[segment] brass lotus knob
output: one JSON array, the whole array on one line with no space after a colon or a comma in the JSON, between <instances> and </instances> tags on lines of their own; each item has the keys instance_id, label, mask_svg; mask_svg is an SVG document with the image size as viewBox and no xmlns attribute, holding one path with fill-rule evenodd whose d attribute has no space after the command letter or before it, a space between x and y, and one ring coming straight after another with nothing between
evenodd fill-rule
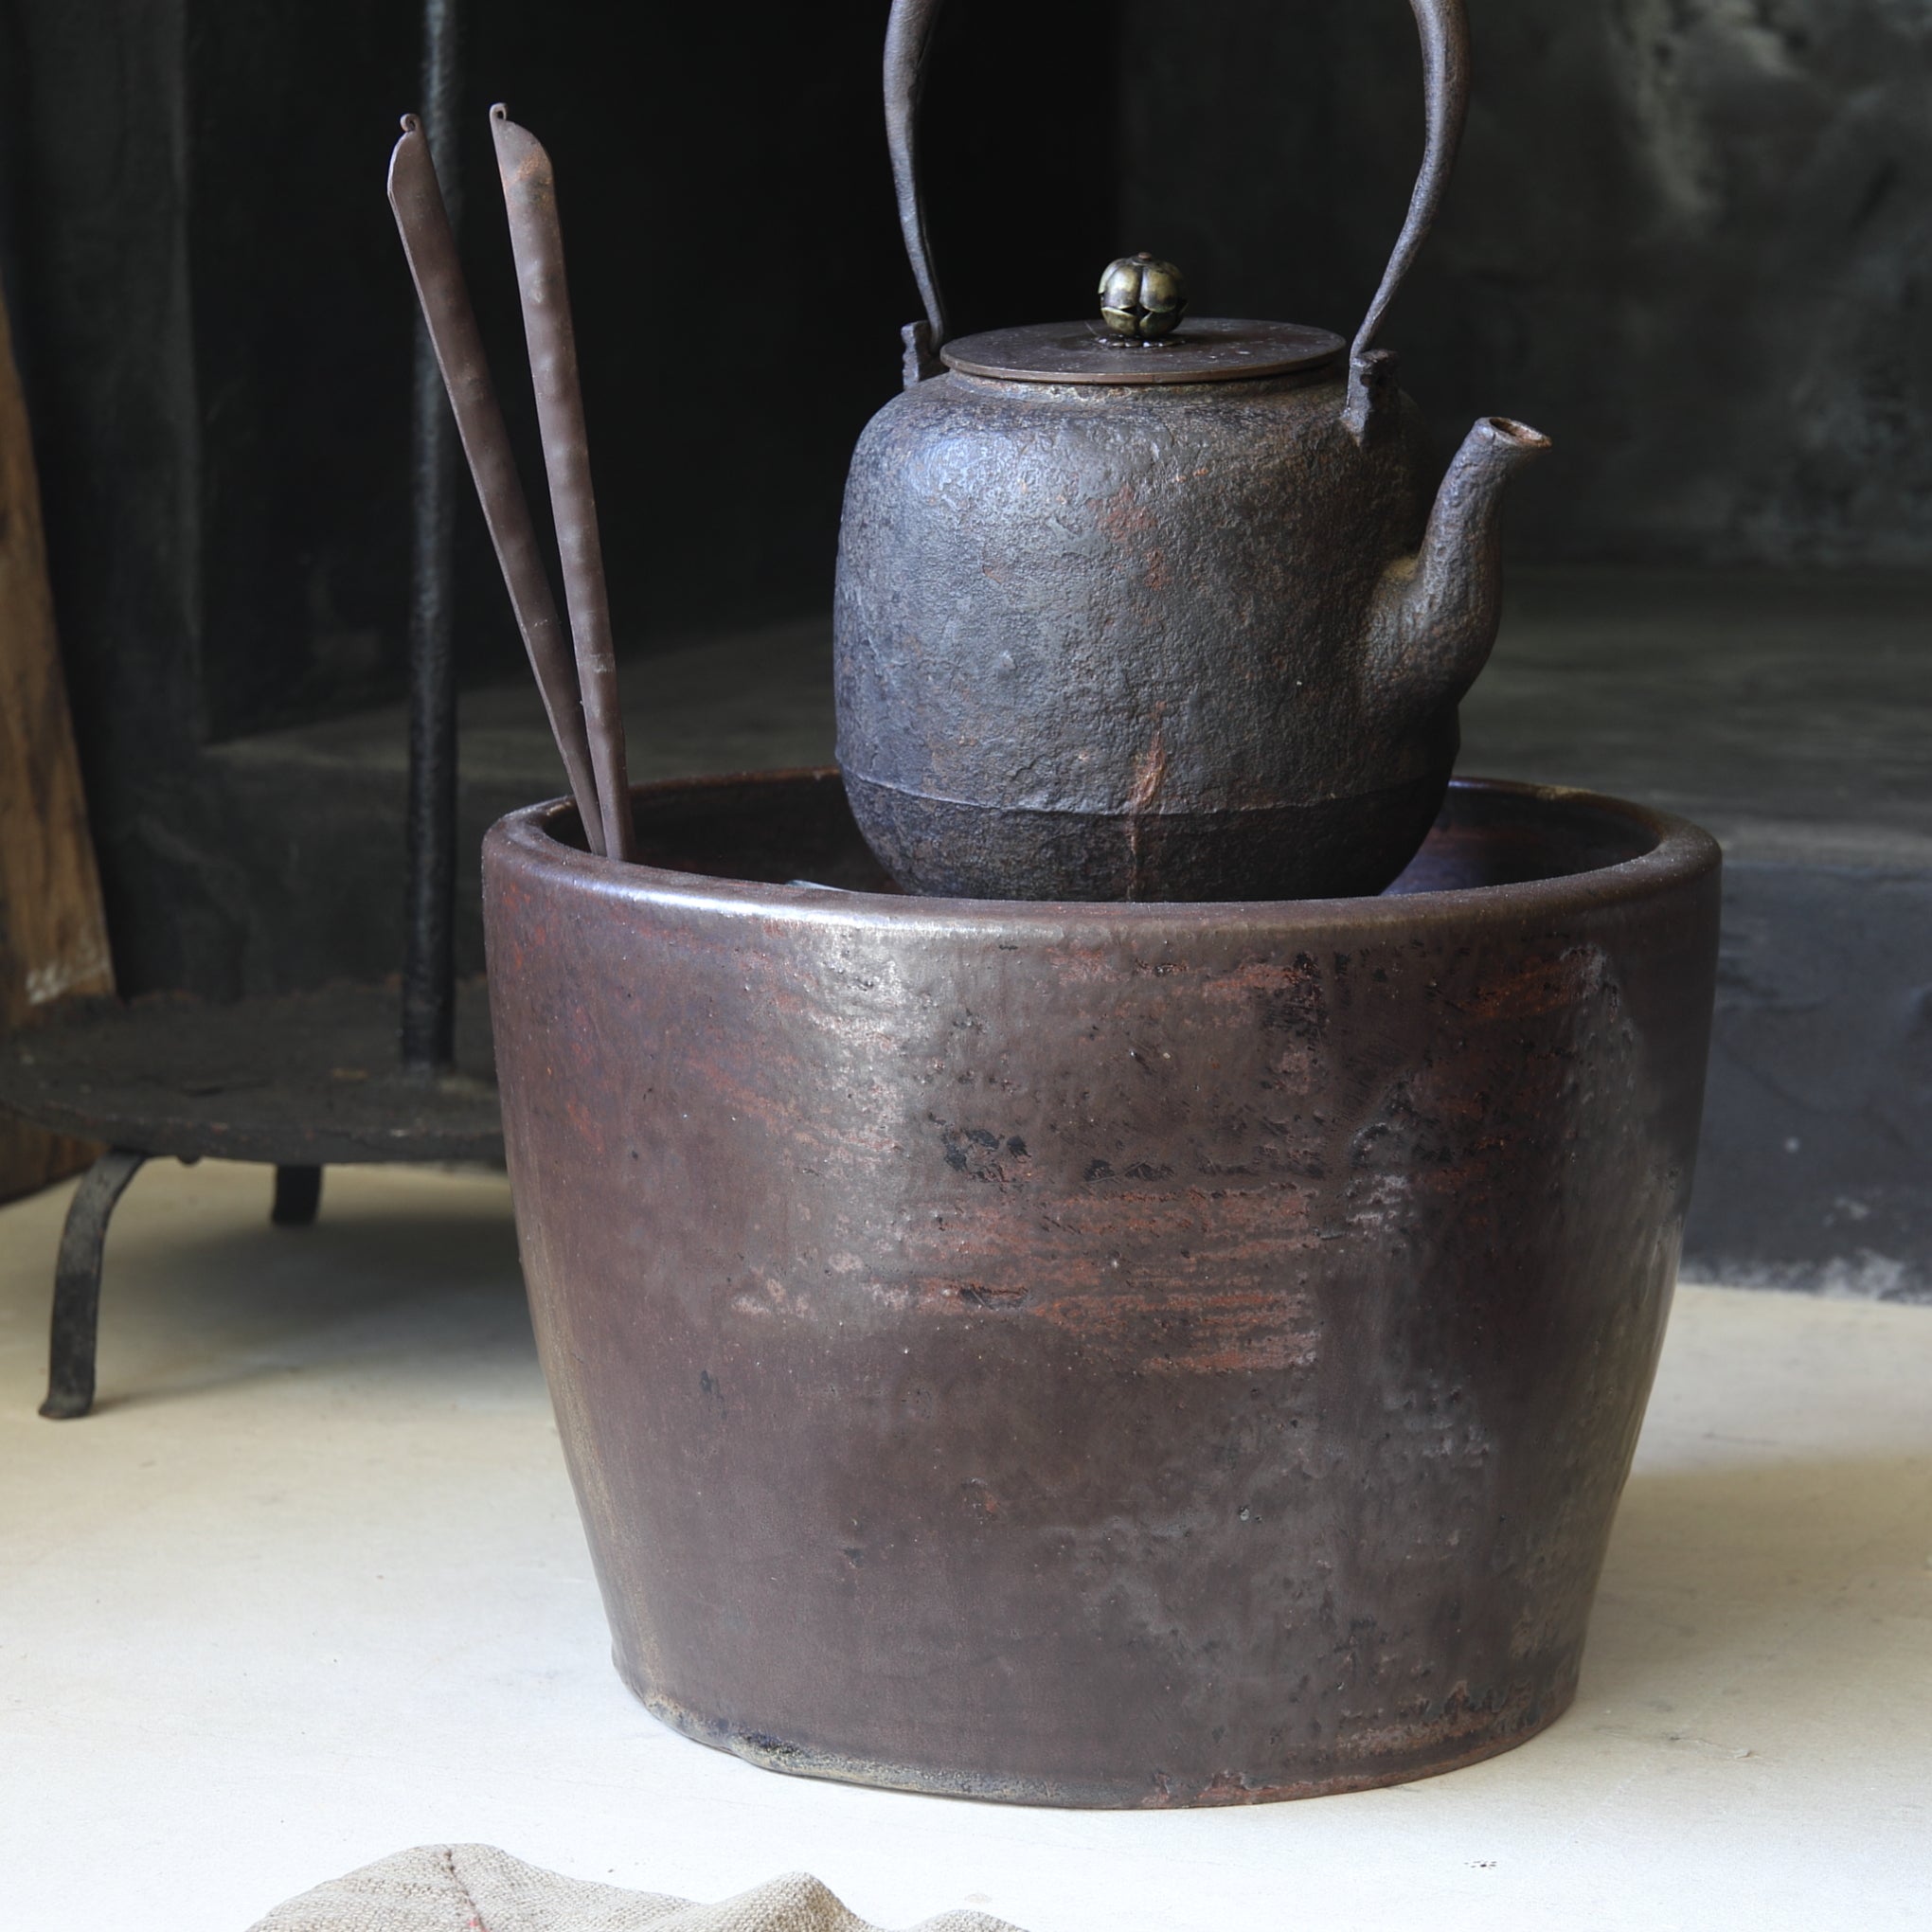
<instances>
[{"instance_id":1,"label":"brass lotus knob","mask_svg":"<svg viewBox=\"0 0 1932 1932\"><path fill-rule=\"evenodd\" d=\"M1146 342L1160 339L1177 327L1187 307L1187 292L1180 272L1172 264L1144 253L1111 262L1103 274L1098 290L1101 299L1101 315L1109 331L1117 336Z\"/></svg>"}]
</instances>

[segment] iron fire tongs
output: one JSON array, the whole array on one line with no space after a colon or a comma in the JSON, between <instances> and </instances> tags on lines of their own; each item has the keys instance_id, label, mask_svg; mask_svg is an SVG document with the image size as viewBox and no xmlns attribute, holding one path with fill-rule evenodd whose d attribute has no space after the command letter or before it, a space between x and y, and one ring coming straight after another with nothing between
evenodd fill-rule
<instances>
[{"instance_id":1,"label":"iron fire tongs","mask_svg":"<svg viewBox=\"0 0 1932 1932\"><path fill-rule=\"evenodd\" d=\"M492 540L591 851L628 861L634 851L623 725L551 162L543 147L498 105L490 111L511 239L570 623L568 649L489 367L427 140L416 115L404 116L388 171L388 196Z\"/></svg>"}]
</instances>

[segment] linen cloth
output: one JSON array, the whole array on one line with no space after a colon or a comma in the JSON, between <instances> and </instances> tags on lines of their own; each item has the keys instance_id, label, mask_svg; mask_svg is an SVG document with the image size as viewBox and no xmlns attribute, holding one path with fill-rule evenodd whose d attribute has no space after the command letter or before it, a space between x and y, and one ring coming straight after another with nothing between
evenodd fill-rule
<instances>
[{"instance_id":1,"label":"linen cloth","mask_svg":"<svg viewBox=\"0 0 1932 1932\"><path fill-rule=\"evenodd\" d=\"M722 1903L701 1904L576 1880L528 1865L494 1847L480 1844L415 1847L318 1887L269 1912L250 1932L635 1932L647 1927L653 1932L881 1932L848 1910L821 1882L804 1873L787 1874ZM949 1911L922 1922L910 1932L1017 1932L1011 1924L973 1911Z\"/></svg>"}]
</instances>

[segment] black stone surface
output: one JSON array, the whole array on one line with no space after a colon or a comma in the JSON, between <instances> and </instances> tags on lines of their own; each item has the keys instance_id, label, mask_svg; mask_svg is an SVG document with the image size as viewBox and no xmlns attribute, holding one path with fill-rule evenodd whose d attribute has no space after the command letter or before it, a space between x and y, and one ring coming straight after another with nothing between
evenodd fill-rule
<instances>
[{"instance_id":1,"label":"black stone surface","mask_svg":"<svg viewBox=\"0 0 1932 1932\"><path fill-rule=\"evenodd\" d=\"M1932 565L1932 339L1925 210L1932 171L1932 13L1914 0L1625 0L1611 6L1472 5L1474 101L1443 216L1381 332L1447 448L1480 413L1520 417L1553 438L1557 453L1512 505L1514 542L1539 560L1886 567ZM1279 0L1123 0L1118 146L1123 240L1178 263L1199 313L1258 314L1351 331L1366 308L1405 209L1422 136L1415 26L1400 3L1281 6Z\"/></svg>"},{"instance_id":2,"label":"black stone surface","mask_svg":"<svg viewBox=\"0 0 1932 1932\"><path fill-rule=\"evenodd\" d=\"M230 1158L293 1166L456 1161L502 1162L503 1146L485 987L474 980L458 989L456 1065L439 1074L405 1071L398 1056L399 987L392 981L219 1004L173 993L80 1005L47 1024L0 1038L0 1106L53 1131L155 1155Z\"/></svg>"},{"instance_id":3,"label":"black stone surface","mask_svg":"<svg viewBox=\"0 0 1932 1932\"><path fill-rule=\"evenodd\" d=\"M1519 572L1501 642L1464 709L1463 771L1576 783L1658 804L1702 822L1726 847L1725 910L1717 1011L1697 1188L1686 1238L1686 1272L1726 1281L1932 1302L1932 580L1907 577L1595 571Z\"/></svg>"}]
</instances>

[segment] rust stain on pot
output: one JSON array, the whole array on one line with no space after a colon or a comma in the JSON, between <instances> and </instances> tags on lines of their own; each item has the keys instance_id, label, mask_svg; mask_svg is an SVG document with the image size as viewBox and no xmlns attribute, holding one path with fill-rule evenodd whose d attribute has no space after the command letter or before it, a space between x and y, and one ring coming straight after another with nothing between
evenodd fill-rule
<instances>
[{"instance_id":1,"label":"rust stain on pot","mask_svg":"<svg viewBox=\"0 0 1932 1932\"><path fill-rule=\"evenodd\" d=\"M1076 1295L1044 1295L1023 1285L933 1279L918 1284L908 1305L921 1313L967 1316L992 1315L1006 1320L1041 1323L1077 1343L1088 1359L1129 1373L1164 1375L1237 1373L1305 1367L1314 1358L1316 1341L1307 1299L1270 1289L1202 1289L1190 1286L1184 1278L1159 1289L1105 1289ZM1097 1272L1103 1283L1111 1264L1103 1259Z\"/></svg>"},{"instance_id":2,"label":"rust stain on pot","mask_svg":"<svg viewBox=\"0 0 1932 1932\"><path fill-rule=\"evenodd\" d=\"M1064 1297L1036 1304L1029 1313L1095 1350L1103 1360L1143 1374L1240 1374L1306 1367L1314 1358L1316 1345L1306 1300L1263 1290L1205 1291L1175 1290Z\"/></svg>"}]
</instances>

